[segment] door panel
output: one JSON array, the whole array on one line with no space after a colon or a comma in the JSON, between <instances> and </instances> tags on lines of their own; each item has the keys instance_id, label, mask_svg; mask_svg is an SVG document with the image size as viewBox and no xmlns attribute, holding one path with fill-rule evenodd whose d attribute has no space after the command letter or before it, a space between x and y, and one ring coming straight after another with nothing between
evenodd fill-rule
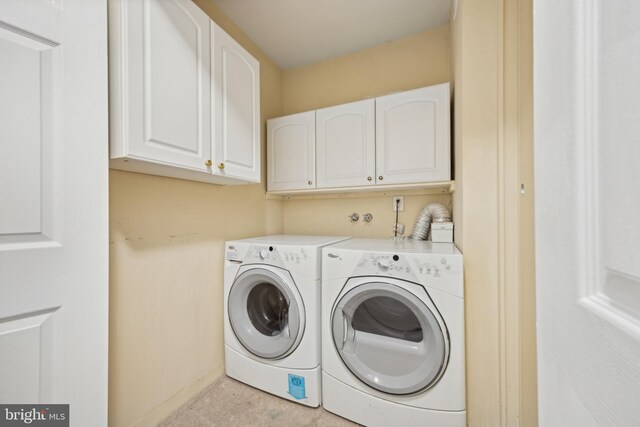
<instances>
[{"instance_id":1,"label":"door panel","mask_svg":"<svg viewBox=\"0 0 640 427\"><path fill-rule=\"evenodd\" d=\"M121 63L118 88L122 91L120 109L114 109L114 114L122 114L121 123L125 148L123 153L118 152L119 147L112 151L112 157L129 156L197 170L208 170L205 162L211 158L210 99L210 38L209 17L189 0L117 0L110 3L114 18L119 19L124 29L119 41L121 45L118 50L122 57L112 59Z\"/></svg>"},{"instance_id":2,"label":"door panel","mask_svg":"<svg viewBox=\"0 0 640 427\"><path fill-rule=\"evenodd\" d=\"M0 184L0 200L8 201L0 206L0 245L36 242L49 245L54 237L55 218L60 213L55 211L53 193L57 184L52 166L55 161L58 132L54 125L55 111L59 106L61 54L60 43L33 34L23 33L16 28L0 27L0 67L2 71L0 82L0 91L6 101L0 103L0 127L3 131L3 142L0 146L0 169L2 173ZM7 102L9 100L20 100L20 102Z\"/></svg>"},{"instance_id":3,"label":"door panel","mask_svg":"<svg viewBox=\"0 0 640 427\"><path fill-rule=\"evenodd\" d=\"M640 82L635 78L640 72L640 31L636 21L640 8L637 2L572 1L562 3L546 1L534 2L535 126L536 229L539 407L540 425L636 425L640 412L637 401L640 390L640 253L637 242L640 238L640 194L636 188L640 178L637 165L640 161L640 123L636 117L640 107ZM557 191L558 182L570 192ZM562 226L558 227L558 211L562 214Z\"/></svg>"},{"instance_id":4,"label":"door panel","mask_svg":"<svg viewBox=\"0 0 640 427\"><path fill-rule=\"evenodd\" d=\"M212 62L214 69L212 76L212 84L215 98L213 136L215 164L213 169L214 173L260 183L260 81L259 62L217 25L211 21L212 33Z\"/></svg>"},{"instance_id":5,"label":"door panel","mask_svg":"<svg viewBox=\"0 0 640 427\"><path fill-rule=\"evenodd\" d=\"M105 1L66 0L62 1L30 1L0 0L0 156L0 402L71 404L71 425L107 425L108 295L108 157L107 18Z\"/></svg>"},{"instance_id":6,"label":"door panel","mask_svg":"<svg viewBox=\"0 0 640 427\"><path fill-rule=\"evenodd\" d=\"M375 185L375 99L368 100L317 110L316 115L317 188L322 188Z\"/></svg>"},{"instance_id":7,"label":"door panel","mask_svg":"<svg viewBox=\"0 0 640 427\"><path fill-rule=\"evenodd\" d=\"M268 169L268 191L307 189L315 188L315 111L312 111L269 120L267 124Z\"/></svg>"},{"instance_id":8,"label":"door panel","mask_svg":"<svg viewBox=\"0 0 640 427\"><path fill-rule=\"evenodd\" d=\"M448 83L429 87L376 98L376 172L379 184L396 184L450 180L450 123L449 88Z\"/></svg>"}]
</instances>

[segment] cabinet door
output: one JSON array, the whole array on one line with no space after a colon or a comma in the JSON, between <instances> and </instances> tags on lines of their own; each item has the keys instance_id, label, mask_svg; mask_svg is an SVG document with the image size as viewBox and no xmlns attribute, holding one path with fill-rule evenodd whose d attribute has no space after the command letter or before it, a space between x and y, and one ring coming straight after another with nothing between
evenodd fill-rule
<instances>
[{"instance_id":1,"label":"cabinet door","mask_svg":"<svg viewBox=\"0 0 640 427\"><path fill-rule=\"evenodd\" d=\"M444 181L450 179L450 122L449 83L423 88L376 98L376 168L378 184L397 184L423 182Z\"/></svg>"},{"instance_id":2,"label":"cabinet door","mask_svg":"<svg viewBox=\"0 0 640 427\"><path fill-rule=\"evenodd\" d=\"M214 100L213 125L213 153L214 159L213 172L217 174L253 182L260 182L260 81L259 62L217 25L211 20L212 50L212 82Z\"/></svg>"},{"instance_id":3,"label":"cabinet door","mask_svg":"<svg viewBox=\"0 0 640 427\"><path fill-rule=\"evenodd\" d=\"M268 191L311 189L315 187L315 110L270 120L267 124L268 178Z\"/></svg>"},{"instance_id":4,"label":"cabinet door","mask_svg":"<svg viewBox=\"0 0 640 427\"><path fill-rule=\"evenodd\" d=\"M183 168L206 171L205 161L211 159L210 102L210 52L209 17L189 0L115 0L110 3L110 29L113 34L110 61L116 63L112 65L111 91L119 91L112 98L112 116L117 132L112 132L112 158L125 156Z\"/></svg>"},{"instance_id":5,"label":"cabinet door","mask_svg":"<svg viewBox=\"0 0 640 427\"><path fill-rule=\"evenodd\" d=\"M316 111L316 126L317 188L322 188L375 185L375 99L361 101L327 108Z\"/></svg>"}]
</instances>

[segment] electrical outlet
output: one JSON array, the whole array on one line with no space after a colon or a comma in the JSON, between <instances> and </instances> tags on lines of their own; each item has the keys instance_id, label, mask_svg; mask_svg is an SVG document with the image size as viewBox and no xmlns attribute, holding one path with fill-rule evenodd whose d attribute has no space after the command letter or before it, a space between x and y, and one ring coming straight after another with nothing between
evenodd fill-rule
<instances>
[{"instance_id":1,"label":"electrical outlet","mask_svg":"<svg viewBox=\"0 0 640 427\"><path fill-rule=\"evenodd\" d=\"M404 211L404 196L394 196L392 197L393 201L393 212L399 211L402 212Z\"/></svg>"}]
</instances>

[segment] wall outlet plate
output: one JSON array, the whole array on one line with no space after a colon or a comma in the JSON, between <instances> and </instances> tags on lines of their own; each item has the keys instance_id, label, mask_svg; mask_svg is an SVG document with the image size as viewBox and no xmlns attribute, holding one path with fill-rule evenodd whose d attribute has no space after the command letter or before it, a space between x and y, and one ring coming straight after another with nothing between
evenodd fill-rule
<instances>
[{"instance_id":1,"label":"wall outlet plate","mask_svg":"<svg viewBox=\"0 0 640 427\"><path fill-rule=\"evenodd\" d=\"M404 196L394 196L392 197L393 203L392 208L393 212L399 211L402 212L404 211ZM398 201L400 202L398 204L397 200Z\"/></svg>"}]
</instances>

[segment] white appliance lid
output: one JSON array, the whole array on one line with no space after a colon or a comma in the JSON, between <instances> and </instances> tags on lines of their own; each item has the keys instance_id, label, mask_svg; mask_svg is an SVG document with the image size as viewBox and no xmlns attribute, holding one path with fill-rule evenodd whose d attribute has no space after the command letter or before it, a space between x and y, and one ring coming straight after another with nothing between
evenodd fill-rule
<instances>
[{"instance_id":1,"label":"white appliance lid","mask_svg":"<svg viewBox=\"0 0 640 427\"><path fill-rule=\"evenodd\" d=\"M416 240L407 238L401 239L387 238L389 239L372 239L356 238L331 245L331 249L367 252L386 252L409 253L431 254L442 255L462 255L453 243L436 243L429 241Z\"/></svg>"},{"instance_id":2,"label":"white appliance lid","mask_svg":"<svg viewBox=\"0 0 640 427\"><path fill-rule=\"evenodd\" d=\"M274 235L257 237L238 240L234 240L233 242L240 243L259 244L282 245L313 246L320 247L344 241L351 237L345 236L328 236L306 235L282 235Z\"/></svg>"}]
</instances>

